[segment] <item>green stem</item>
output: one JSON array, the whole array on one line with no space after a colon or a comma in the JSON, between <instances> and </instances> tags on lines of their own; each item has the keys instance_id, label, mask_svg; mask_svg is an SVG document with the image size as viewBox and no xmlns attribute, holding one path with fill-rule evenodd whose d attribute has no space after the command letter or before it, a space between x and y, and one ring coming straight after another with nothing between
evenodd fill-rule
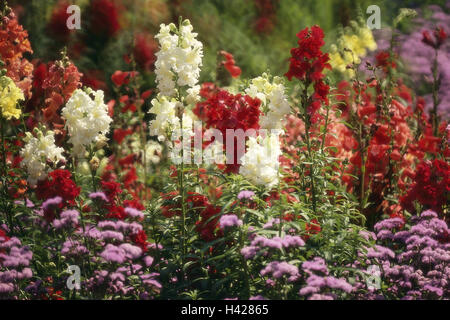
<instances>
[{"instance_id":1,"label":"green stem","mask_svg":"<svg viewBox=\"0 0 450 320\"><path fill-rule=\"evenodd\" d=\"M321 151L323 154L325 143L326 137L328 125L329 119L329 112L330 110L328 106L327 109L325 120L325 124L323 133L322 137L321 146Z\"/></svg>"},{"instance_id":2,"label":"green stem","mask_svg":"<svg viewBox=\"0 0 450 320\"><path fill-rule=\"evenodd\" d=\"M13 231L14 229L13 216L9 207L8 198L8 176L6 160L5 140L4 125L4 120L0 116L0 123L1 141L2 163L2 173L1 177L2 191L2 210L6 214L8 221L10 230Z\"/></svg>"},{"instance_id":3,"label":"green stem","mask_svg":"<svg viewBox=\"0 0 450 320\"><path fill-rule=\"evenodd\" d=\"M186 211L185 200L184 175L184 148L183 141L184 143L183 130L183 115L182 112L180 117L181 139L181 162L178 174L178 177L180 189L179 191L181 195L182 199L182 217L181 215L182 221L182 239L181 237L182 245L182 263L184 267L186 252Z\"/></svg>"},{"instance_id":4,"label":"green stem","mask_svg":"<svg viewBox=\"0 0 450 320\"><path fill-rule=\"evenodd\" d=\"M433 63L433 85L432 89L433 93L433 108L431 112L432 123L433 127L433 132L436 137L438 134L438 128L439 124L437 112L438 104L438 49L435 49L435 55Z\"/></svg>"},{"instance_id":5,"label":"green stem","mask_svg":"<svg viewBox=\"0 0 450 320\"><path fill-rule=\"evenodd\" d=\"M250 286L249 279L250 275L249 274L247 262L242 254L241 256L240 254L241 264L242 262L244 280L245 292L244 299L249 299L250 297ZM241 252L241 251L244 246L245 235L242 228L241 227L239 234L239 251L237 252ZM240 212L240 217L238 218L242 219L243 215L243 212Z\"/></svg>"},{"instance_id":6,"label":"green stem","mask_svg":"<svg viewBox=\"0 0 450 320\"><path fill-rule=\"evenodd\" d=\"M361 150L361 167L360 188L360 211L363 212L365 205L365 187L366 165L366 144L364 139L362 136L362 124L360 124L359 127L359 143Z\"/></svg>"},{"instance_id":7,"label":"green stem","mask_svg":"<svg viewBox=\"0 0 450 320\"><path fill-rule=\"evenodd\" d=\"M7 174L6 156L5 143L4 124L3 118L0 118L0 124L1 138L1 142L2 160L2 176L6 178Z\"/></svg>"},{"instance_id":8,"label":"green stem","mask_svg":"<svg viewBox=\"0 0 450 320\"><path fill-rule=\"evenodd\" d=\"M313 209L314 213L317 213L316 194L315 186L314 167L314 160L312 152L310 137L309 131L311 126L310 117L308 113L308 90L310 83L305 83L302 96L302 105L304 113L305 130L306 142L308 154L310 165L310 181L312 197L312 201Z\"/></svg>"}]
</instances>

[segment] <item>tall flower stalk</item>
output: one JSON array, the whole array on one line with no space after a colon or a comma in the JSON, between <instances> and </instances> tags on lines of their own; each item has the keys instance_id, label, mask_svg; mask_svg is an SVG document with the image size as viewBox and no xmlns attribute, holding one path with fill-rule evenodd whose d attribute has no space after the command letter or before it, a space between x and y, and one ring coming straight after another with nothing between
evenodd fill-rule
<instances>
[{"instance_id":1,"label":"tall flower stalk","mask_svg":"<svg viewBox=\"0 0 450 320\"><path fill-rule=\"evenodd\" d=\"M157 135L160 140L171 139L175 150L174 130L180 130L181 156L181 161L177 166L177 182L178 193L181 197L181 260L184 267L187 250L187 232L186 228L187 218L185 173L184 127L193 123L185 113L186 107L198 101L199 88L198 80L202 63L203 49L202 43L196 39L197 34L192 32L193 28L188 19L183 21L180 16L178 28L174 23L167 25L162 24L159 32L156 36L160 44L160 49L156 54L157 60L155 64L156 81L159 92L158 98L152 101L153 108L149 111L157 116L150 124L150 134Z\"/></svg>"},{"instance_id":2,"label":"tall flower stalk","mask_svg":"<svg viewBox=\"0 0 450 320\"><path fill-rule=\"evenodd\" d=\"M434 135L437 136L438 134L439 119L438 114L439 97L438 97L440 82L438 71L438 63L439 51L441 47L444 43L447 37L446 33L442 27L434 29L434 39L431 35L429 31L424 31L422 41L427 45L434 49L434 56L431 70L433 79L432 88L433 107L430 112Z\"/></svg>"},{"instance_id":3,"label":"tall flower stalk","mask_svg":"<svg viewBox=\"0 0 450 320\"><path fill-rule=\"evenodd\" d=\"M315 161L311 136L310 131L313 125L317 123L321 118L319 111L322 104L329 105L328 95L330 88L324 81L324 69L331 69L329 62L329 56L321 51L321 47L325 44L323 30L317 26L313 26L310 31L309 27L297 33L298 41L298 47L291 49L291 54L289 71L285 75L290 81L295 77L302 83L303 87L302 93L300 99L301 106L300 111L297 116L302 119L305 125L305 141L310 168L309 172L310 176L310 186L313 210L317 213L317 199L314 168ZM310 86L313 90L313 94L310 93Z\"/></svg>"}]
</instances>

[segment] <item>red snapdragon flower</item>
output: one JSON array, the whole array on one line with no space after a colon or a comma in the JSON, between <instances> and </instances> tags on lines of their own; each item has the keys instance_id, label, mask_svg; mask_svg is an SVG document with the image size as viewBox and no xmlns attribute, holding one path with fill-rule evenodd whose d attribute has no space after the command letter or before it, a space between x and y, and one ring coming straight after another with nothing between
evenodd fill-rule
<instances>
[{"instance_id":1,"label":"red snapdragon flower","mask_svg":"<svg viewBox=\"0 0 450 320\"><path fill-rule=\"evenodd\" d=\"M65 0L57 3L57 4L53 10L50 20L48 24L48 28L51 34L58 40L65 42L67 42L69 38L72 31L67 26L67 21L70 16L67 12L67 8L71 5Z\"/></svg>"},{"instance_id":2,"label":"red snapdragon flower","mask_svg":"<svg viewBox=\"0 0 450 320\"><path fill-rule=\"evenodd\" d=\"M319 222L316 220L318 219L312 219L310 223L306 223L305 228L306 234L303 236L304 240L308 240L312 235L317 234L321 232L321 228Z\"/></svg>"},{"instance_id":3,"label":"red snapdragon flower","mask_svg":"<svg viewBox=\"0 0 450 320\"><path fill-rule=\"evenodd\" d=\"M415 209L413 204L415 200L425 208L422 209L430 209L438 213L443 213L443 208L447 203L450 190L450 165L445 161L436 159L432 161L423 161L417 166L414 178L414 182L411 186L406 195L400 198L400 202L403 207L410 212L414 213Z\"/></svg>"},{"instance_id":4,"label":"red snapdragon flower","mask_svg":"<svg viewBox=\"0 0 450 320\"><path fill-rule=\"evenodd\" d=\"M57 290L52 287L50 287L46 289L47 293L46 294L42 294L41 297L42 300L64 300L64 298L62 296L62 292L61 290Z\"/></svg>"},{"instance_id":5,"label":"red snapdragon flower","mask_svg":"<svg viewBox=\"0 0 450 320\"><path fill-rule=\"evenodd\" d=\"M279 0L254 0L256 8L258 12L258 17L254 23L255 30L259 33L266 34L270 33L273 29L275 25L276 19L276 3Z\"/></svg>"},{"instance_id":6,"label":"red snapdragon flower","mask_svg":"<svg viewBox=\"0 0 450 320\"><path fill-rule=\"evenodd\" d=\"M81 87L81 81L82 75L78 70L76 66L72 63L65 64L61 62L57 61L55 62L51 62L47 65L41 63L36 71L38 76L33 85L34 95L35 95L34 99L44 99L45 103L45 108L42 109L44 117L44 122L50 124L61 124L63 123L59 113L60 109L68 100L76 89Z\"/></svg>"},{"instance_id":7,"label":"red snapdragon flower","mask_svg":"<svg viewBox=\"0 0 450 320\"><path fill-rule=\"evenodd\" d=\"M139 73L135 71L128 72L118 71L120 70L116 71L115 71L113 75L111 77L112 82L116 85L114 86L121 87L122 85L126 85L129 84L130 80L138 75Z\"/></svg>"},{"instance_id":8,"label":"red snapdragon flower","mask_svg":"<svg viewBox=\"0 0 450 320\"><path fill-rule=\"evenodd\" d=\"M133 242L135 244L142 249L143 252L146 252L148 247L147 236L144 230L140 230L138 233L131 235L131 239Z\"/></svg>"},{"instance_id":9,"label":"red snapdragon flower","mask_svg":"<svg viewBox=\"0 0 450 320\"><path fill-rule=\"evenodd\" d=\"M376 58L376 66L379 67L380 67L386 72L390 69L396 69L397 66L396 63L391 57L390 53L387 51L381 51L376 55L375 60Z\"/></svg>"},{"instance_id":10,"label":"red snapdragon flower","mask_svg":"<svg viewBox=\"0 0 450 320\"><path fill-rule=\"evenodd\" d=\"M131 135L133 132L133 130L129 128L130 129L124 129L118 128L116 129L115 129L113 134L113 138L119 145L122 143L126 136Z\"/></svg>"},{"instance_id":11,"label":"red snapdragon flower","mask_svg":"<svg viewBox=\"0 0 450 320\"><path fill-rule=\"evenodd\" d=\"M431 47L438 49L440 48L447 38L447 34L446 33L442 27L439 27L435 29L433 33L434 37L434 39L430 32L431 31L426 30L422 32L423 37L422 42Z\"/></svg>"},{"instance_id":12,"label":"red snapdragon flower","mask_svg":"<svg viewBox=\"0 0 450 320\"><path fill-rule=\"evenodd\" d=\"M199 234L201 238L205 241L209 242L214 240L223 236L223 231L219 227L219 223L221 208L209 205L200 213L200 219L196 223L196 230Z\"/></svg>"},{"instance_id":13,"label":"red snapdragon flower","mask_svg":"<svg viewBox=\"0 0 450 320\"><path fill-rule=\"evenodd\" d=\"M72 175L68 170L61 169L57 169L50 173L46 180L40 181L38 182L36 190L36 195L39 200L44 200L58 196L62 198L65 204L73 205L75 198L79 196L81 188L76 185L71 179Z\"/></svg>"},{"instance_id":14,"label":"red snapdragon flower","mask_svg":"<svg viewBox=\"0 0 450 320\"><path fill-rule=\"evenodd\" d=\"M136 154L132 153L134 154L130 154L118 160L119 165L123 168L127 168L133 166L133 165L137 158Z\"/></svg>"},{"instance_id":15,"label":"red snapdragon flower","mask_svg":"<svg viewBox=\"0 0 450 320\"><path fill-rule=\"evenodd\" d=\"M323 81L324 75L323 73L324 69L331 69L329 62L329 57L327 53L323 53L321 48L325 43L323 30L318 26L314 26L310 29L306 28L297 34L298 42L298 47L291 49L291 54L289 70L285 75L290 81L295 78L303 82L306 87L313 85L315 91L313 95L312 100L308 108L308 113L311 117L311 122L315 123L318 119L317 113L322 103L328 104L329 86Z\"/></svg>"},{"instance_id":16,"label":"red snapdragon flower","mask_svg":"<svg viewBox=\"0 0 450 320\"><path fill-rule=\"evenodd\" d=\"M226 145L231 142L226 140L226 129L232 129L237 130L241 128L244 132L249 129L260 130L259 120L261 100L240 94L234 95L225 90L220 90L213 93L211 97L204 102L198 103L193 112L198 116L200 120L205 121L207 129L212 128L218 129L222 133L224 141L224 150L226 150ZM234 147L235 147L234 158L234 164L227 164L225 170L227 173L232 172L237 173L240 166L237 162L237 152L238 145L235 138Z\"/></svg>"},{"instance_id":17,"label":"red snapdragon flower","mask_svg":"<svg viewBox=\"0 0 450 320\"><path fill-rule=\"evenodd\" d=\"M4 230L0 229L0 240L1 242L5 242L9 240L11 238L9 238Z\"/></svg>"},{"instance_id":18,"label":"red snapdragon flower","mask_svg":"<svg viewBox=\"0 0 450 320\"><path fill-rule=\"evenodd\" d=\"M235 65L235 61L233 55L225 51L220 51L220 53L225 59L226 60L221 62L223 63L221 63L234 79L240 76L241 74L241 69L237 66Z\"/></svg>"},{"instance_id":19,"label":"red snapdragon flower","mask_svg":"<svg viewBox=\"0 0 450 320\"><path fill-rule=\"evenodd\" d=\"M306 81L314 82L324 78L322 71L326 68L331 69L329 62L328 54L324 54L321 50L321 48L325 43L323 30L318 26L313 26L310 31L308 27L297 34L298 42L298 47L291 49L291 54L289 71L284 75L291 81L293 77L294 77L302 81L308 80Z\"/></svg>"},{"instance_id":20,"label":"red snapdragon flower","mask_svg":"<svg viewBox=\"0 0 450 320\"><path fill-rule=\"evenodd\" d=\"M0 21L0 60L4 62L4 67L7 71L6 75L12 79L15 83L23 92L26 98L30 98L32 95L31 91L32 85L33 66L23 55L27 53L33 53L30 42L28 39L28 33L19 23L15 14L11 11L8 16L1 17L2 21Z\"/></svg>"},{"instance_id":21,"label":"red snapdragon flower","mask_svg":"<svg viewBox=\"0 0 450 320\"><path fill-rule=\"evenodd\" d=\"M98 36L105 37L112 37L116 35L120 29L119 16L119 9L113 0L92 0L90 8L90 26L91 24L90 32Z\"/></svg>"},{"instance_id":22,"label":"red snapdragon flower","mask_svg":"<svg viewBox=\"0 0 450 320\"><path fill-rule=\"evenodd\" d=\"M204 241L211 241L223 235L218 226L220 216L221 208L210 204L208 199L206 196L193 192L188 192L186 198L187 208L192 213L198 215L198 220L195 228L196 230ZM181 198L179 195L178 191L173 191L165 194L161 194L161 196L164 201L162 208L161 206L162 213L165 217L170 218L176 215L181 216Z\"/></svg>"},{"instance_id":23,"label":"red snapdragon flower","mask_svg":"<svg viewBox=\"0 0 450 320\"><path fill-rule=\"evenodd\" d=\"M89 87L93 89L94 90L100 90L107 91L107 86L104 80L104 76L101 70L89 70L83 73L82 82L83 86Z\"/></svg>"},{"instance_id":24,"label":"red snapdragon flower","mask_svg":"<svg viewBox=\"0 0 450 320\"><path fill-rule=\"evenodd\" d=\"M152 69L153 65L156 60L155 52L157 51L158 47L157 43L154 40L152 36L147 34L141 33L142 34L137 34L135 38L135 42L133 50L133 55L137 65L142 69L148 71Z\"/></svg>"},{"instance_id":25,"label":"red snapdragon flower","mask_svg":"<svg viewBox=\"0 0 450 320\"><path fill-rule=\"evenodd\" d=\"M105 207L108 211L108 212L105 217L108 219L113 219L124 220L127 216L127 214L123 206L116 205L114 204L109 204L111 205L106 205Z\"/></svg>"},{"instance_id":26,"label":"red snapdragon flower","mask_svg":"<svg viewBox=\"0 0 450 320\"><path fill-rule=\"evenodd\" d=\"M137 172L135 167L131 167L126 173L123 178L123 183L125 188L129 189L137 180L138 179Z\"/></svg>"},{"instance_id":27,"label":"red snapdragon flower","mask_svg":"<svg viewBox=\"0 0 450 320\"><path fill-rule=\"evenodd\" d=\"M110 201L111 202L115 202L115 199L116 201L118 195L122 193L121 184L113 181L101 181L101 187Z\"/></svg>"}]
</instances>

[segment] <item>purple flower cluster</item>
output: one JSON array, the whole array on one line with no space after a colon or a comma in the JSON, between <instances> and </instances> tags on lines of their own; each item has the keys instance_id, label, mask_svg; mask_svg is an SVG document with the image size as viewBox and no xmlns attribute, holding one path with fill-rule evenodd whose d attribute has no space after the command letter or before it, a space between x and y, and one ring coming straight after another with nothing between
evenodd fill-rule
<instances>
[{"instance_id":1,"label":"purple flower cluster","mask_svg":"<svg viewBox=\"0 0 450 320\"><path fill-rule=\"evenodd\" d=\"M123 242L127 235L133 235L139 233L143 229L142 225L136 222L115 221L111 220L105 220L99 222L96 227L94 226L87 226L84 232L80 231L83 235L89 238L93 239L106 241L112 242L116 241Z\"/></svg>"},{"instance_id":2,"label":"purple flower cluster","mask_svg":"<svg viewBox=\"0 0 450 320\"><path fill-rule=\"evenodd\" d=\"M337 298L336 290L349 294L353 291L353 287L344 279L339 279L329 275L329 271L325 262L322 258L316 257L311 261L307 261L302 264L302 268L308 276L306 280L306 286L300 289L299 295L308 297L308 300L333 300Z\"/></svg>"},{"instance_id":3,"label":"purple flower cluster","mask_svg":"<svg viewBox=\"0 0 450 320\"><path fill-rule=\"evenodd\" d=\"M41 208L45 211L46 211L59 206L62 202L63 201L62 197L58 196L56 197L47 199L42 203Z\"/></svg>"},{"instance_id":4,"label":"purple flower cluster","mask_svg":"<svg viewBox=\"0 0 450 320\"><path fill-rule=\"evenodd\" d=\"M148 273L142 265L138 264L133 264L128 267L119 267L112 271L105 270L95 271L93 276L85 282L86 287L92 290L97 290L100 288L106 289L106 294L122 295L123 296L139 294L139 298L144 300L147 299L151 299L155 293L158 293L162 286L156 279L159 275L158 273ZM132 276L138 281L139 287L134 286L130 279Z\"/></svg>"},{"instance_id":5,"label":"purple flower cluster","mask_svg":"<svg viewBox=\"0 0 450 320\"><path fill-rule=\"evenodd\" d=\"M76 228L79 222L78 220L79 218L79 212L75 210L68 210L63 212L62 212L60 216L60 219L55 219L53 222L53 226L57 229L70 228Z\"/></svg>"},{"instance_id":6,"label":"purple flower cluster","mask_svg":"<svg viewBox=\"0 0 450 320\"><path fill-rule=\"evenodd\" d=\"M280 219L278 218L272 218L265 224L264 224L263 228L266 229L270 229L274 227L274 225L279 225L280 223Z\"/></svg>"},{"instance_id":7,"label":"purple flower cluster","mask_svg":"<svg viewBox=\"0 0 450 320\"><path fill-rule=\"evenodd\" d=\"M129 207L125 208L125 213L127 213L129 217L139 219L143 219L144 217L144 213L141 211L137 209Z\"/></svg>"},{"instance_id":8,"label":"purple flower cluster","mask_svg":"<svg viewBox=\"0 0 450 320\"><path fill-rule=\"evenodd\" d=\"M128 260L138 259L142 254L142 249L136 246L126 243L116 246L112 244L108 244L105 249L100 255L105 261L113 263L117 263L121 264Z\"/></svg>"},{"instance_id":9,"label":"purple flower cluster","mask_svg":"<svg viewBox=\"0 0 450 320\"><path fill-rule=\"evenodd\" d=\"M301 237L296 236L287 235L283 237L275 237L270 239L263 236L256 236L252 241L250 246L245 247L241 250L241 254L243 255L245 259L253 259L259 251L265 248L270 249L280 249L278 250L284 249L304 247L305 243Z\"/></svg>"},{"instance_id":10,"label":"purple flower cluster","mask_svg":"<svg viewBox=\"0 0 450 320\"><path fill-rule=\"evenodd\" d=\"M249 260L249 259L253 259L259 251L260 249L259 247L249 246L248 246L241 249L241 253L244 258L244 259Z\"/></svg>"},{"instance_id":11,"label":"purple flower cluster","mask_svg":"<svg viewBox=\"0 0 450 320\"><path fill-rule=\"evenodd\" d=\"M265 268L261 270L260 274L263 276L271 276L276 279L280 279L286 277L288 282L294 282L299 279L300 276L298 268L295 266L286 262L273 261L268 264Z\"/></svg>"},{"instance_id":12,"label":"purple flower cluster","mask_svg":"<svg viewBox=\"0 0 450 320\"><path fill-rule=\"evenodd\" d=\"M63 245L61 251L62 256L80 257L84 255L89 253L89 250L83 245L78 241L68 240L63 243Z\"/></svg>"},{"instance_id":13,"label":"purple flower cluster","mask_svg":"<svg viewBox=\"0 0 450 320\"><path fill-rule=\"evenodd\" d=\"M252 241L251 246L258 246L261 248L270 248L274 249L291 248L301 247L305 245L305 243L301 237L297 236L286 235L283 238L279 237L275 237L270 239L262 236L258 236Z\"/></svg>"},{"instance_id":14,"label":"purple flower cluster","mask_svg":"<svg viewBox=\"0 0 450 320\"><path fill-rule=\"evenodd\" d=\"M394 231L402 225L393 219L382 221L375 226L379 243L383 242L385 246L377 245L367 251L367 262L382 266L382 278L389 286L387 293L402 299L448 299L450 295L450 244L447 239L450 231L445 221L441 220L435 212L429 210L422 213L419 217L411 218L412 225L409 230Z\"/></svg>"},{"instance_id":15,"label":"purple flower cluster","mask_svg":"<svg viewBox=\"0 0 450 320\"><path fill-rule=\"evenodd\" d=\"M252 191L248 191L245 190L240 192L239 193L237 197L239 200L252 200L255 195L256 194Z\"/></svg>"},{"instance_id":16,"label":"purple flower cluster","mask_svg":"<svg viewBox=\"0 0 450 320\"><path fill-rule=\"evenodd\" d=\"M108 198L105 194L104 192L94 192L89 194L89 198L93 199L94 200L100 200L105 202L109 202Z\"/></svg>"},{"instance_id":17,"label":"purple flower cluster","mask_svg":"<svg viewBox=\"0 0 450 320\"><path fill-rule=\"evenodd\" d=\"M20 240L14 237L8 240L3 237L0 240L0 297L6 295L9 297L13 297L12 293L16 291L17 287L17 282L26 279L30 279L32 276L32 271L29 267L33 254L31 250L27 246L23 246Z\"/></svg>"},{"instance_id":18,"label":"purple flower cluster","mask_svg":"<svg viewBox=\"0 0 450 320\"><path fill-rule=\"evenodd\" d=\"M228 227L242 226L243 222L235 215L222 215L220 219L219 224L221 229L224 229Z\"/></svg>"}]
</instances>

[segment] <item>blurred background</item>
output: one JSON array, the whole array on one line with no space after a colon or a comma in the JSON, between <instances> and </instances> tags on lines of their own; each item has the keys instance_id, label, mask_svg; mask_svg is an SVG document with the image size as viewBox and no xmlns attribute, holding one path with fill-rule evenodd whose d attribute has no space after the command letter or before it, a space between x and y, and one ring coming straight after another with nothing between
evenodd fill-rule
<instances>
[{"instance_id":1,"label":"blurred background","mask_svg":"<svg viewBox=\"0 0 450 320\"><path fill-rule=\"evenodd\" d=\"M450 2L445 0L424 0L420 1L406 0L241 0L34 0L8 0L9 5L14 8L24 26L28 30L34 54L33 58L45 62L58 59L63 48L67 48L68 55L84 75L83 82L92 87L106 90L111 89L110 77L117 70L129 70L133 68L139 70L148 87L152 87L154 82L152 70L155 59L154 54L157 50L157 44L154 39L161 23L178 22L179 16L190 19L204 46L204 65L201 76L201 81L210 81L215 78L220 57L217 51L224 50L233 54L237 65L242 69L242 78L255 77L268 70L274 75L283 75L287 70L287 60L290 54L290 48L296 45L296 33L307 26L318 24L325 30L327 47L336 42L344 27L350 26L352 20L368 20L367 7L371 5L378 5L381 9L382 29L389 29L400 8L405 7L419 9L423 16L431 16L437 9L446 14L450 11ZM81 9L81 30L70 31L66 27L67 15L66 10L70 4L77 4ZM414 24L400 26L401 32L411 33ZM450 25L446 15L443 21ZM130 56L133 62L130 67Z\"/></svg>"}]
</instances>

